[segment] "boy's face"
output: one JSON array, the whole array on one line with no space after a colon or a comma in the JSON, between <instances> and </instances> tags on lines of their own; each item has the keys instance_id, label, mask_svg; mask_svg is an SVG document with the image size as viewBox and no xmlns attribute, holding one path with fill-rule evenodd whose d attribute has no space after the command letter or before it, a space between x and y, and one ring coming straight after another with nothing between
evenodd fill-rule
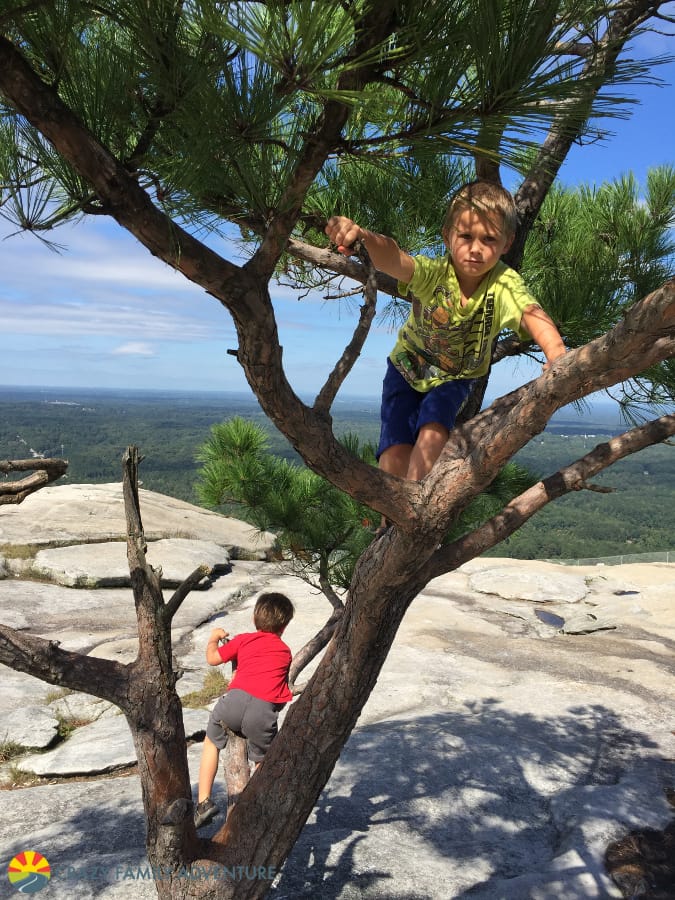
<instances>
[{"instance_id":1,"label":"boy's face","mask_svg":"<svg viewBox=\"0 0 675 900\"><path fill-rule=\"evenodd\" d=\"M459 280L478 283L494 266L511 245L513 238L505 236L497 218L484 216L472 209L466 209L457 215L449 229L443 235L445 245L451 256L453 264Z\"/></svg>"}]
</instances>

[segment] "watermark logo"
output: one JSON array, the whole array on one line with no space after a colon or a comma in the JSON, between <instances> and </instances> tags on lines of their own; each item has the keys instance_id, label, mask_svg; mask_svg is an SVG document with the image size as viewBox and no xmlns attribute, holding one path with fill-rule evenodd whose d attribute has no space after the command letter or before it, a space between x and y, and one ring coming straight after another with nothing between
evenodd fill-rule
<instances>
[{"instance_id":1,"label":"watermark logo","mask_svg":"<svg viewBox=\"0 0 675 900\"><path fill-rule=\"evenodd\" d=\"M10 882L20 893L35 893L43 888L49 881L51 877L51 871L50 864L44 856L37 851L26 850L13 857L8 866L7 873Z\"/></svg>"}]
</instances>

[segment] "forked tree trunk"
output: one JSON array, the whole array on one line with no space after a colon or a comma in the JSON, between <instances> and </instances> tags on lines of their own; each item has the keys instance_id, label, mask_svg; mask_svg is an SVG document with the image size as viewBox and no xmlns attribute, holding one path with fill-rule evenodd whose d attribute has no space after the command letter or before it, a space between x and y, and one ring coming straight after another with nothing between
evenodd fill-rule
<instances>
[{"instance_id":1,"label":"forked tree trunk","mask_svg":"<svg viewBox=\"0 0 675 900\"><path fill-rule=\"evenodd\" d=\"M190 778L188 769L182 705L175 688L177 677L173 665L171 639L171 624L173 616L191 587L206 575L206 571L198 570L185 581L168 602L164 600L161 585L161 574L148 564L138 496L138 466L140 459L137 448L129 447L124 458L123 487L127 528L127 553L137 615L139 646L138 657L129 667L128 692L123 707L132 735L137 755L143 802L147 823L146 849L151 866L158 871L180 870L195 854L198 842L194 828ZM156 880L159 897L171 897L171 877Z\"/></svg>"},{"instance_id":2,"label":"forked tree trunk","mask_svg":"<svg viewBox=\"0 0 675 900\"><path fill-rule=\"evenodd\" d=\"M186 744L181 703L173 688L160 673L149 671L144 667L136 670L130 679L132 694L126 716L133 738L137 756L143 803L147 824L146 846L149 862L157 870L160 866L163 871L182 867L196 852L197 840L190 823L193 817L190 780L187 763ZM163 890L163 879L157 882L159 896L171 896Z\"/></svg>"},{"instance_id":3,"label":"forked tree trunk","mask_svg":"<svg viewBox=\"0 0 675 900\"><path fill-rule=\"evenodd\" d=\"M408 535L387 536L363 556L345 612L317 670L298 699L290 707L278 739L273 742L261 766L244 791L223 828L216 834L204 858L195 861L194 867L208 872L215 859L230 876L219 881L176 879L173 884L172 900L200 897L212 900L247 900L265 897L272 883L268 877L246 877L246 872L261 872L269 876L282 867L328 779L368 697L372 691L405 612L420 587L413 572L424 563L418 548ZM396 541L394 556L397 562L387 567L381 566L385 542ZM238 878L242 861L247 870Z\"/></svg>"}]
</instances>

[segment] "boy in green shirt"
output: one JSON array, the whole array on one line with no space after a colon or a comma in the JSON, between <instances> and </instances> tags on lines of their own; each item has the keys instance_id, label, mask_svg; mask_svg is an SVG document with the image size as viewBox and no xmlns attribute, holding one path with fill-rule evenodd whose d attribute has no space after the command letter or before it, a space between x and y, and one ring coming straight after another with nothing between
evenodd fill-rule
<instances>
[{"instance_id":1,"label":"boy in green shirt","mask_svg":"<svg viewBox=\"0 0 675 900\"><path fill-rule=\"evenodd\" d=\"M512 245L517 223L516 206L508 190L490 182L478 181L467 184L456 193L449 205L441 234L449 254L444 258L414 257L403 251L393 239L363 228L349 218L334 215L327 222L325 232L341 253L349 254L354 243L360 239L377 269L397 279L401 293L409 297L413 306L389 357L383 387L378 463L385 472L413 480L420 480L429 472L444 447L457 416L469 395L473 380L488 373L493 339L506 328L535 341L546 355L546 368L566 351L556 325L527 290L521 276L499 259Z\"/></svg>"}]
</instances>

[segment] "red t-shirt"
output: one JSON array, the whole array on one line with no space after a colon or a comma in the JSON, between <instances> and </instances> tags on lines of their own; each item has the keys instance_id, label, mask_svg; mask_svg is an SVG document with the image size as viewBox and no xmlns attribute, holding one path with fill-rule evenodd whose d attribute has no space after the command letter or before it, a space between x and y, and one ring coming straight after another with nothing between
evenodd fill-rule
<instances>
[{"instance_id":1,"label":"red t-shirt","mask_svg":"<svg viewBox=\"0 0 675 900\"><path fill-rule=\"evenodd\" d=\"M259 699L274 703L286 703L291 701L293 696L288 686L288 673L292 658L291 650L276 633L260 631L238 635L217 648L223 662L235 661L238 666L227 690L240 689Z\"/></svg>"}]
</instances>

